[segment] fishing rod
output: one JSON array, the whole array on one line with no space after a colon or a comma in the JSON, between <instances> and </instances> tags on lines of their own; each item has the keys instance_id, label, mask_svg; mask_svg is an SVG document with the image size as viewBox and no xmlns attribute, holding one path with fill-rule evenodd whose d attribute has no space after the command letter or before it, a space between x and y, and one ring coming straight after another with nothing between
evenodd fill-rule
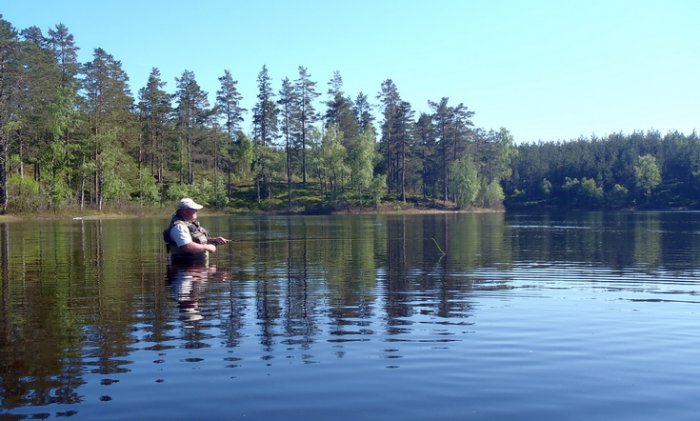
<instances>
[{"instance_id":1,"label":"fishing rod","mask_svg":"<svg viewBox=\"0 0 700 421\"><path fill-rule=\"evenodd\" d=\"M263 239L243 239L235 240L227 239L220 237L224 242L214 244L220 245L238 243L264 243L285 242L320 241L348 241L367 240L363 238L347 238L327 237L305 238L295 238ZM434 243L439 251L444 256L447 254L433 236L431 239Z\"/></svg>"},{"instance_id":2,"label":"fishing rod","mask_svg":"<svg viewBox=\"0 0 700 421\"><path fill-rule=\"evenodd\" d=\"M228 240L233 243L242 243L263 242L267 243L272 242L290 242L313 241L347 241L368 240L363 238L348 238L326 237L317 237L315 238L289 238L267 239L250 239Z\"/></svg>"}]
</instances>

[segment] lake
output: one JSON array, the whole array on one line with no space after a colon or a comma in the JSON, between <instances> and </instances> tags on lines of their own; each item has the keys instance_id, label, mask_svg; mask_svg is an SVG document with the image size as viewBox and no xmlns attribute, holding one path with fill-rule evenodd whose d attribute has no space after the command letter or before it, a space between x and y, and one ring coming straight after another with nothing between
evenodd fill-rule
<instances>
[{"instance_id":1,"label":"lake","mask_svg":"<svg viewBox=\"0 0 700 421\"><path fill-rule=\"evenodd\" d=\"M199 217L210 232L235 240L211 256L207 265L168 266L161 233L168 219L80 220L14 222L0 225L2 282L0 326L0 419L114 419L319 420L614 420L698 420L700 381L700 212L585 213L517 213L384 216L206 216L206 209Z\"/></svg>"}]
</instances>

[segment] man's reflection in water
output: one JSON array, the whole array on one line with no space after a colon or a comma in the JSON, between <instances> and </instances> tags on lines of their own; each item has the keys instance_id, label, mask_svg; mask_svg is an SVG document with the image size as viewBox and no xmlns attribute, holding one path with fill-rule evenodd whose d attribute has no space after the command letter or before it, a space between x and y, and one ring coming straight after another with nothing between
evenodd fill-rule
<instances>
[{"instance_id":1,"label":"man's reflection in water","mask_svg":"<svg viewBox=\"0 0 700 421\"><path fill-rule=\"evenodd\" d=\"M215 265L209 265L207 261L186 261L182 262L170 262L167 273L168 283L178 304L180 312L180 320L190 322L203 319L199 309L199 302L200 296L209 280L223 280L226 274L222 271L218 271Z\"/></svg>"}]
</instances>

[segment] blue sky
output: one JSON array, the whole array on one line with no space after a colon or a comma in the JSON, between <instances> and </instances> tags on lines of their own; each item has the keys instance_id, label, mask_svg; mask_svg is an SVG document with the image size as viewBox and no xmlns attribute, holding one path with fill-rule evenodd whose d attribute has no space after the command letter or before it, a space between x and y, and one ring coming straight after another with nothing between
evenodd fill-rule
<instances>
[{"instance_id":1,"label":"blue sky","mask_svg":"<svg viewBox=\"0 0 700 421\"><path fill-rule=\"evenodd\" d=\"M700 2L689 0L551 0L443 0L423 1L401 0L356 0L343 2L328 0L201 0L197 2L176 0L1 0L0 13L18 30L37 25L45 34L58 23L64 23L75 37L81 63L91 60L94 49L100 47L121 61L134 95L144 86L152 67L159 67L168 92L175 91L175 79L185 70L193 71L200 86L214 98L223 69L230 69L244 98L243 107L253 109L257 95L256 78L264 64L268 67L276 92L283 77L297 78L299 65L307 68L324 99L333 71L341 71L345 92L354 98L361 90L374 102L383 80L393 79L403 100L409 101L417 112L429 112L427 101L449 96L451 104L463 103L475 112L474 125L486 129L508 128L518 142L564 140L639 130L679 131L688 134L700 127ZM249 130L250 114L246 116L245 130Z\"/></svg>"}]
</instances>

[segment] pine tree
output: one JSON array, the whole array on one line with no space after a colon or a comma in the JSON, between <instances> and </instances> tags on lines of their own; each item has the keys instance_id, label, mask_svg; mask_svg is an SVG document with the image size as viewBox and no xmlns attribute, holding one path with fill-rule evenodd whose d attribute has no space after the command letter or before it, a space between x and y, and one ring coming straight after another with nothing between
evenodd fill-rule
<instances>
[{"instance_id":1,"label":"pine tree","mask_svg":"<svg viewBox=\"0 0 700 421\"><path fill-rule=\"evenodd\" d=\"M242 96L237 87L238 81L234 80L229 70L225 70L224 75L219 78L220 88L217 92L217 114L221 120L223 120L228 142L224 149L219 145L216 149L216 168L222 166L227 175L227 189L228 195L232 190L232 174L234 165L231 156L228 152L237 140L240 129L240 124L243 120L243 115L247 110L241 107Z\"/></svg>"},{"instance_id":2,"label":"pine tree","mask_svg":"<svg viewBox=\"0 0 700 421\"><path fill-rule=\"evenodd\" d=\"M353 112L354 112L356 121L358 122L360 132L364 132L366 130L370 128L374 130L372 126L374 119L373 115L371 114L372 106L368 101L367 96L361 92L357 96L354 102Z\"/></svg>"},{"instance_id":3,"label":"pine tree","mask_svg":"<svg viewBox=\"0 0 700 421\"><path fill-rule=\"evenodd\" d=\"M248 110L241 107L242 96L239 92L237 87L238 81L234 80L229 70L225 70L224 75L218 79L220 83L220 88L217 92L217 115L224 121L224 125L227 134L230 140L234 141L240 128L240 124L243 120L243 113Z\"/></svg>"},{"instance_id":4,"label":"pine tree","mask_svg":"<svg viewBox=\"0 0 700 421\"><path fill-rule=\"evenodd\" d=\"M166 162L165 136L168 130L168 119L172 109L171 101L173 97L165 91L166 82L162 81L159 68L152 68L146 86L139 90L139 108L144 148L140 156L139 163L146 162L150 168L150 173L154 175L158 184L162 184Z\"/></svg>"},{"instance_id":5,"label":"pine tree","mask_svg":"<svg viewBox=\"0 0 700 421\"><path fill-rule=\"evenodd\" d=\"M78 77L80 66L77 55L79 48L75 45L74 38L65 25L59 24L53 29L49 29L46 41L48 48L52 51L55 64L58 68L60 75L60 85L51 107L53 118L52 131L54 135L53 143L54 149L60 151L60 155L55 158L63 162L66 166L72 169L79 167L79 163L75 161L74 151L79 147L72 142L79 129L79 115L75 107L79 102L78 91L80 84ZM71 171L68 175L76 184L80 177L75 171Z\"/></svg>"},{"instance_id":6,"label":"pine tree","mask_svg":"<svg viewBox=\"0 0 700 421\"><path fill-rule=\"evenodd\" d=\"M94 50L93 60L85 64L85 78L82 83L85 94L85 109L91 136L83 152L83 162L89 161L88 153L92 154L92 165L94 172L91 199L100 211L105 201L110 195L123 194L122 177L117 174L119 170L127 170L126 159L128 155L123 149L127 139L122 136L133 122L131 110L133 100L128 84L128 77L121 67L121 63L100 47ZM81 209L84 204L84 186L85 176L80 183Z\"/></svg>"},{"instance_id":7,"label":"pine tree","mask_svg":"<svg viewBox=\"0 0 700 421\"><path fill-rule=\"evenodd\" d=\"M17 83L19 79L19 42L16 30L8 21L4 20L0 13L0 212L4 214L7 210L8 201L7 178L8 145L9 141L7 133L10 124L16 123L15 109L16 105L15 100L17 96Z\"/></svg>"},{"instance_id":8,"label":"pine tree","mask_svg":"<svg viewBox=\"0 0 700 421\"><path fill-rule=\"evenodd\" d=\"M266 197L270 195L270 189L267 171L269 162L269 151L276 136L278 131L278 110L274 101L274 93L271 86L271 81L267 67L264 65L258 76L258 101L253 111L253 121L255 152L254 167L256 183L257 197L258 204L261 202L264 192Z\"/></svg>"},{"instance_id":9,"label":"pine tree","mask_svg":"<svg viewBox=\"0 0 700 421\"><path fill-rule=\"evenodd\" d=\"M420 156L421 170L421 190L423 198L434 197L436 193L436 186L435 184L437 176L436 171L437 171L435 157L436 152L435 131L433 127L431 116L422 112L416 124L416 134L418 145L418 155Z\"/></svg>"},{"instance_id":10,"label":"pine tree","mask_svg":"<svg viewBox=\"0 0 700 421\"><path fill-rule=\"evenodd\" d=\"M440 167L442 171L443 197L444 200L449 200L449 184L451 163L461 158L466 151L469 134L469 128L473 125L470 118L475 114L460 103L458 106L454 107L448 105L449 98L443 97L439 103L429 101L429 105L433 108L433 112L432 116L437 138Z\"/></svg>"},{"instance_id":11,"label":"pine tree","mask_svg":"<svg viewBox=\"0 0 700 421\"><path fill-rule=\"evenodd\" d=\"M291 206L292 184L293 162L294 149L293 146L293 139L294 133L298 131L294 116L298 114L296 92L291 82L287 77L282 80L282 86L279 95L280 99L278 101L281 119L280 121L286 159L287 191L287 204L288 210Z\"/></svg>"},{"instance_id":12,"label":"pine tree","mask_svg":"<svg viewBox=\"0 0 700 421\"><path fill-rule=\"evenodd\" d=\"M79 48L75 46L74 38L66 26L62 24L57 24L54 29L49 29L48 34L49 36L47 41L49 46L53 52L61 73L61 86L65 89L77 89L77 83L76 78L80 66L77 59L77 53Z\"/></svg>"},{"instance_id":13,"label":"pine tree","mask_svg":"<svg viewBox=\"0 0 700 421\"><path fill-rule=\"evenodd\" d=\"M306 187L307 177L307 172L306 157L309 137L309 133L313 124L318 120L314 105L314 100L320 95L316 91L316 82L311 81L311 76L305 67L299 66L299 77L295 81L295 85L298 115L297 117L299 130L296 142L301 155L301 163L302 183Z\"/></svg>"},{"instance_id":14,"label":"pine tree","mask_svg":"<svg viewBox=\"0 0 700 421\"><path fill-rule=\"evenodd\" d=\"M413 143L414 137L413 120L414 114L409 103L401 100L397 87L391 79L383 81L378 98L382 105L384 119L381 126L382 134L380 144L380 149L386 170L389 192L399 194L403 201L406 197L406 174L409 149Z\"/></svg>"},{"instance_id":15,"label":"pine tree","mask_svg":"<svg viewBox=\"0 0 700 421\"><path fill-rule=\"evenodd\" d=\"M406 202L406 195L407 185L410 175L408 174L411 164L409 161L411 157L410 151L412 151L415 145L415 135L414 114L410 104L402 100L397 111L396 122L397 126L395 130L396 136L396 144L398 167L399 186L398 188L402 202Z\"/></svg>"},{"instance_id":16,"label":"pine tree","mask_svg":"<svg viewBox=\"0 0 700 421\"><path fill-rule=\"evenodd\" d=\"M325 116L325 123L327 127L334 126L342 135L342 142L345 147L350 148L352 143L357 137L359 133L358 129L359 125L355 115L354 108L351 99L344 94L343 89L343 82L340 74L337 70L329 82L329 87L328 94L329 98L326 102L327 110Z\"/></svg>"},{"instance_id":17,"label":"pine tree","mask_svg":"<svg viewBox=\"0 0 700 421\"><path fill-rule=\"evenodd\" d=\"M21 62L20 94L17 100L20 105L17 112L20 125L19 129L16 133L17 152L19 157L19 167L20 176L24 176L24 163L26 154L35 158L34 176L37 181L41 181L43 169L48 168L53 170L49 177L56 174L56 161L65 162L64 156L54 156L51 115L51 109L46 104L56 104L60 83L60 75L54 61L53 54L48 48L46 39L38 27L31 27L22 31L20 44Z\"/></svg>"},{"instance_id":18,"label":"pine tree","mask_svg":"<svg viewBox=\"0 0 700 421\"><path fill-rule=\"evenodd\" d=\"M177 126L180 138L180 183L194 184L194 156L195 152L194 145L203 131L212 113L209 107L207 93L201 89L192 71L185 70L180 78L176 78L177 90L175 96L177 104L176 111Z\"/></svg>"}]
</instances>

